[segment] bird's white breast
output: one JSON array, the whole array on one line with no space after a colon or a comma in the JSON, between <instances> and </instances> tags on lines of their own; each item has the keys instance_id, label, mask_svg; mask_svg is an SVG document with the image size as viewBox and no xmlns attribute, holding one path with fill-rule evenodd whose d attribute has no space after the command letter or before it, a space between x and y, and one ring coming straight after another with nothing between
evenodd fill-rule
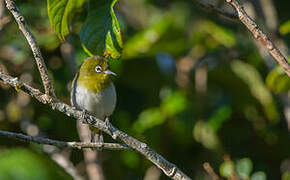
<instances>
[{"instance_id":1,"label":"bird's white breast","mask_svg":"<svg viewBox=\"0 0 290 180\"><path fill-rule=\"evenodd\" d=\"M81 85L77 85L75 89L75 102L77 107L86 110L98 118L104 120L106 116L110 116L113 112L115 108L116 102L116 95L115 88L113 83L110 83L109 87L102 91L98 93L94 93L89 90Z\"/></svg>"}]
</instances>

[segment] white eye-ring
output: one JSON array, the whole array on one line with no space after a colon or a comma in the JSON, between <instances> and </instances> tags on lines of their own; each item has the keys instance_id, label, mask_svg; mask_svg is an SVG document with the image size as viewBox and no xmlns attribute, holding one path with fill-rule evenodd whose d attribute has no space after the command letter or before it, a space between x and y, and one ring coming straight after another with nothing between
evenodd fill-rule
<instances>
[{"instance_id":1,"label":"white eye-ring","mask_svg":"<svg viewBox=\"0 0 290 180\"><path fill-rule=\"evenodd\" d=\"M102 70L100 66L96 66L95 68L95 72L98 73L102 72Z\"/></svg>"}]
</instances>

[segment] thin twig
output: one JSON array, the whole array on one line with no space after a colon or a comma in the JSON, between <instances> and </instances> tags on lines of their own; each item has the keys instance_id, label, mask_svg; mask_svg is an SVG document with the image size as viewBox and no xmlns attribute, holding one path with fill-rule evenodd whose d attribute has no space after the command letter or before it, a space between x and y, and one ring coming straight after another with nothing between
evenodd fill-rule
<instances>
[{"instance_id":1,"label":"thin twig","mask_svg":"<svg viewBox=\"0 0 290 180\"><path fill-rule=\"evenodd\" d=\"M95 150L93 151L89 149L85 150L83 150L84 159L86 171L87 172L88 180L96 180L94 179L100 180L104 180L105 178L104 171L103 171L101 155L102 152L98 150ZM83 142L91 142L91 132L89 127L87 124L83 124L80 119L80 121L77 121L77 128L80 140Z\"/></svg>"},{"instance_id":2,"label":"thin twig","mask_svg":"<svg viewBox=\"0 0 290 180\"><path fill-rule=\"evenodd\" d=\"M229 18L236 20L238 20L238 15L235 13L230 12L223 9L217 7L209 3L205 2L202 0L196 0L197 3L202 7L208 10L213 12L214 13L220 14Z\"/></svg>"},{"instance_id":3,"label":"thin twig","mask_svg":"<svg viewBox=\"0 0 290 180\"><path fill-rule=\"evenodd\" d=\"M263 46L267 48L268 51L271 55L282 67L287 75L290 76L290 64L280 51L273 43L260 29L257 25L248 15L245 11L241 4L240 4L238 0L226 0L226 2L232 5L236 10L238 14L236 18L236 14L233 14L219 8L211 4L204 2L201 0L196 0L198 4L199 4L204 8L212 11L218 14L220 14L233 19L238 19L250 30L255 38L259 41L260 41Z\"/></svg>"},{"instance_id":4,"label":"thin twig","mask_svg":"<svg viewBox=\"0 0 290 180\"><path fill-rule=\"evenodd\" d=\"M51 145L59 147L67 147L80 149L89 148L102 148L108 150L126 150L130 149L127 145L115 143L100 143L80 142L67 142L49 139L47 138L32 136L25 135L20 133L16 133L5 131L0 130L0 136L4 136L10 138L27 142L33 142L39 144L44 144Z\"/></svg>"},{"instance_id":5,"label":"thin twig","mask_svg":"<svg viewBox=\"0 0 290 180\"><path fill-rule=\"evenodd\" d=\"M153 166L147 169L143 180L159 180L162 173L160 169L159 169L155 166Z\"/></svg>"},{"instance_id":6,"label":"thin twig","mask_svg":"<svg viewBox=\"0 0 290 180\"><path fill-rule=\"evenodd\" d=\"M203 165L203 167L205 170L209 175L212 179L213 180L219 180L220 178L214 171L210 164L207 162L206 161Z\"/></svg>"},{"instance_id":7,"label":"thin twig","mask_svg":"<svg viewBox=\"0 0 290 180\"><path fill-rule=\"evenodd\" d=\"M4 0L0 0L0 19L4 17L5 15L5 7Z\"/></svg>"},{"instance_id":8,"label":"thin twig","mask_svg":"<svg viewBox=\"0 0 290 180\"><path fill-rule=\"evenodd\" d=\"M72 150L72 148L60 148L56 146L46 145L44 144L42 147L44 153L46 153L60 168L75 180L84 180L84 178L79 174L77 169L74 165L70 160L69 157L69 155ZM45 134L47 134L40 129L39 129L36 124L32 123L29 119L23 119L21 120L21 124L20 126L23 131L31 135L31 134L35 134L32 136L36 136L40 134L41 134L42 137L46 137ZM36 129L35 133L32 133L30 130L29 132L29 127L35 127ZM27 96L25 94L21 92L20 94L23 96Z\"/></svg>"},{"instance_id":9,"label":"thin twig","mask_svg":"<svg viewBox=\"0 0 290 180\"><path fill-rule=\"evenodd\" d=\"M69 158L58 152L56 152L50 153L46 152L56 164L58 164L60 168L61 168L69 175L75 180L84 180L84 176L83 178L78 172L74 165L70 160Z\"/></svg>"},{"instance_id":10,"label":"thin twig","mask_svg":"<svg viewBox=\"0 0 290 180\"><path fill-rule=\"evenodd\" d=\"M258 26L248 15L245 11L241 4L240 4L238 0L226 0L226 2L230 3L236 10L238 14L238 16L240 20L252 33L255 38L259 41L260 41L263 46L265 46L274 59L281 65L287 75L290 76L290 65L287 60L282 54L279 50L266 35L262 32Z\"/></svg>"},{"instance_id":11,"label":"thin twig","mask_svg":"<svg viewBox=\"0 0 290 180\"><path fill-rule=\"evenodd\" d=\"M43 58L39 47L34 36L30 30L28 26L23 17L16 6L13 0L5 0L7 9L12 13L20 29L27 40L30 46L37 64L45 90L45 94L49 97L51 97L51 99L46 98L46 101L50 101L54 99L55 97L54 89L50 79L48 75L48 72Z\"/></svg>"},{"instance_id":12,"label":"thin twig","mask_svg":"<svg viewBox=\"0 0 290 180\"><path fill-rule=\"evenodd\" d=\"M72 116L77 119L84 119L89 124L97 128L110 135L114 139L118 139L125 143L131 148L135 150L144 156L153 163L159 168L169 177L176 180L188 180L192 179L185 174L175 165L166 160L166 159L151 149L147 144L143 143L121 131L114 127L111 123L107 123L92 116L86 112L81 111L60 101L56 99L52 102L46 102L47 98L45 94L41 93L39 90L32 87L18 80L18 78L14 78L4 73L0 69L0 80L11 85L17 90L21 90L35 98L39 101L43 103L48 103L52 108L64 113L68 116Z\"/></svg>"},{"instance_id":13,"label":"thin twig","mask_svg":"<svg viewBox=\"0 0 290 180\"><path fill-rule=\"evenodd\" d=\"M75 51L73 45L71 43L72 39L71 41L71 36L67 36L67 42L63 43L60 47L60 50L62 57L68 66L71 71L72 76L76 74L77 70L77 67L75 57Z\"/></svg>"},{"instance_id":14,"label":"thin twig","mask_svg":"<svg viewBox=\"0 0 290 180\"><path fill-rule=\"evenodd\" d=\"M9 18L11 17L5 16L7 17L0 18L0 29L2 29L2 27L9 23L11 19Z\"/></svg>"},{"instance_id":15,"label":"thin twig","mask_svg":"<svg viewBox=\"0 0 290 180\"><path fill-rule=\"evenodd\" d=\"M131 148L143 155L149 160L153 163L159 168L169 177L176 180L187 180L191 179L174 165L165 159L160 155L151 149L147 144L143 143L121 131L114 127L111 123L107 123L92 116L85 112L79 110L60 101L56 98L54 93L54 89L48 76L46 67L38 46L34 37L30 30L29 30L24 18L19 12L15 5L13 0L6 0L7 8L10 10L17 22L21 31L27 39L30 45L32 50L41 75L45 90L45 94L34 88L22 82L17 79L5 74L0 70L0 80L11 85L17 90L21 90L35 98L39 101L45 104L49 104L52 108L64 113L68 116L72 116L77 119L82 119L86 120L86 123L91 125L110 135L114 139L119 139Z\"/></svg>"}]
</instances>

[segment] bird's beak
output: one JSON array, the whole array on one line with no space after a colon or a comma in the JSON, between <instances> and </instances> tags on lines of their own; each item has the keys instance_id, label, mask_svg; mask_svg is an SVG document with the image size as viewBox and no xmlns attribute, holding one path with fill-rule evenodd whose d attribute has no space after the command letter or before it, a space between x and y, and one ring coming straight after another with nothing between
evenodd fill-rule
<instances>
[{"instance_id":1,"label":"bird's beak","mask_svg":"<svg viewBox=\"0 0 290 180\"><path fill-rule=\"evenodd\" d=\"M103 71L103 73L116 76L117 74L109 70L105 70L107 71Z\"/></svg>"}]
</instances>

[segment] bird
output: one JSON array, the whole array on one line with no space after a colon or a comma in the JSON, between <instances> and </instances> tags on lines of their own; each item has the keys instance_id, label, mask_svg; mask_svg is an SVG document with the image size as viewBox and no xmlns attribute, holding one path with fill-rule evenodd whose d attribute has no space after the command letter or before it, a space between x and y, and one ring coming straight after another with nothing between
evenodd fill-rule
<instances>
[{"instance_id":1,"label":"bird","mask_svg":"<svg viewBox=\"0 0 290 180\"><path fill-rule=\"evenodd\" d=\"M112 76L117 76L114 72L110 71L108 61L104 57L98 56L93 56L95 57L90 57L84 60L77 73L76 73L72 82L71 99L71 104L76 108L84 111L89 113L99 119L105 121L109 120L109 118L112 114L115 108L117 99L115 87L111 79ZM100 131L92 126L88 126L91 132L91 142L103 142L103 138Z\"/></svg>"}]
</instances>

